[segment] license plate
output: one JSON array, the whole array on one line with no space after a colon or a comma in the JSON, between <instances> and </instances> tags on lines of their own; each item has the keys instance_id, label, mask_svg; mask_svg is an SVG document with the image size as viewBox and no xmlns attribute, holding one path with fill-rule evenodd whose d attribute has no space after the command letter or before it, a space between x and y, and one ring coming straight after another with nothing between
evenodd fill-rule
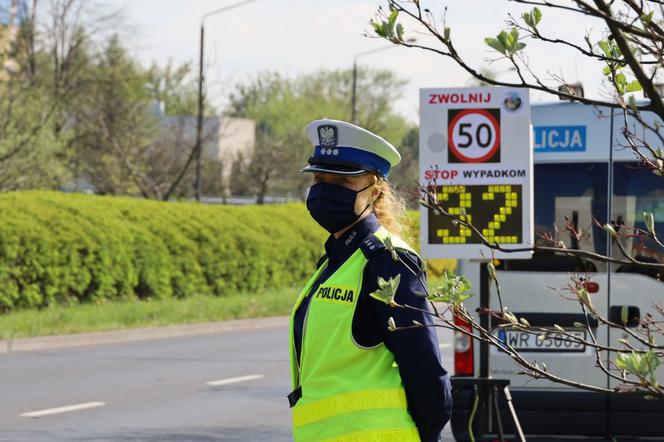
<instances>
[{"instance_id":1,"label":"license plate","mask_svg":"<svg viewBox=\"0 0 664 442\"><path fill-rule=\"evenodd\" d=\"M534 333L528 333L520 331L501 329L498 332L498 338L503 342L508 344L516 350L526 352L585 352L585 344L574 341L554 331L547 333L544 338L538 340L538 337L545 334L540 332ZM586 337L586 331L582 330L567 330L566 332L576 337L585 341Z\"/></svg>"}]
</instances>

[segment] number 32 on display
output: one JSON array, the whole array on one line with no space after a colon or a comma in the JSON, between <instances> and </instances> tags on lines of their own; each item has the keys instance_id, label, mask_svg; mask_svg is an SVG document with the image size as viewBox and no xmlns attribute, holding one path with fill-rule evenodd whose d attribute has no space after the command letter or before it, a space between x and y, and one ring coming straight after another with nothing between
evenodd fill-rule
<instances>
[{"instance_id":1,"label":"number 32 on display","mask_svg":"<svg viewBox=\"0 0 664 442\"><path fill-rule=\"evenodd\" d=\"M522 216L521 198L522 194L522 185L447 185L437 187L437 198L450 214L466 220L480 231L487 240L507 244L516 244L521 242ZM468 228L461 226L455 226L450 218L442 214L436 215L430 209L429 214L428 234L430 243L447 244L457 244L482 243L481 239Z\"/></svg>"}]
</instances>

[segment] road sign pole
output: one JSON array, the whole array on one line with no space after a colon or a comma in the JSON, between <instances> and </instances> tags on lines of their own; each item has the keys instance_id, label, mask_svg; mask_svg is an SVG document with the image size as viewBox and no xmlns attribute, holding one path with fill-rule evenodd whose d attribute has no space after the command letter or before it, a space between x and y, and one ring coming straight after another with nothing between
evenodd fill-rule
<instances>
[{"instance_id":1,"label":"road sign pole","mask_svg":"<svg viewBox=\"0 0 664 442\"><path fill-rule=\"evenodd\" d=\"M491 317L489 313L490 309L490 291L489 286L490 282L488 269L486 261L480 264L480 285L479 289L480 295L480 302L479 306L480 310L480 325L486 330L491 330ZM492 417L491 408L492 402L491 398L492 394L487 391L487 389L480 388L477 393L481 395L480 400L482 413L480 417L480 434L486 434L492 429ZM488 379L490 370L489 361L489 344L484 341L480 341L479 368L479 378Z\"/></svg>"},{"instance_id":2,"label":"road sign pole","mask_svg":"<svg viewBox=\"0 0 664 442\"><path fill-rule=\"evenodd\" d=\"M481 327L487 330L491 330L491 318L489 313L490 307L490 291L489 289L490 281L488 269L486 261L480 264L480 285L479 289L480 295L480 317L479 319ZM480 363L479 376L485 378L489 377L489 346L488 342L482 341L480 343Z\"/></svg>"}]
</instances>

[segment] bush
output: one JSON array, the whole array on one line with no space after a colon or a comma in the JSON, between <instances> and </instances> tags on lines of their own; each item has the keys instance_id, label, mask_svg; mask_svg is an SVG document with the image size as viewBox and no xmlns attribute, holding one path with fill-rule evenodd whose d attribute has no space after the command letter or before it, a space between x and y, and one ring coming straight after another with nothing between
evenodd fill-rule
<instances>
[{"instance_id":1,"label":"bush","mask_svg":"<svg viewBox=\"0 0 664 442\"><path fill-rule=\"evenodd\" d=\"M250 292L299 284L310 275L320 254L326 234L308 215L302 204L244 207L214 206L186 203L167 203L126 198L45 192L22 192L0 194L0 312L20 308L39 308L51 305L124 299L166 298L171 297L183 298L195 295L225 295L242 291Z\"/></svg>"}]
</instances>

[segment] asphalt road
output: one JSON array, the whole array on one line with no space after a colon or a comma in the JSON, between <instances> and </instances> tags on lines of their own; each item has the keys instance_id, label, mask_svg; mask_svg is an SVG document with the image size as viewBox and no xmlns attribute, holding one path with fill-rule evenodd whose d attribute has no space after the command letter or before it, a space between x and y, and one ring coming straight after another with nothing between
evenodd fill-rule
<instances>
[{"instance_id":1,"label":"asphalt road","mask_svg":"<svg viewBox=\"0 0 664 442\"><path fill-rule=\"evenodd\" d=\"M27 352L0 354L0 441L183 441L193 442L216 441L291 441L290 421L291 414L284 396L289 392L288 341L286 327L255 330L227 332L211 335ZM451 364L450 333L439 330L446 368ZM448 428L444 440L451 440Z\"/></svg>"}]
</instances>

